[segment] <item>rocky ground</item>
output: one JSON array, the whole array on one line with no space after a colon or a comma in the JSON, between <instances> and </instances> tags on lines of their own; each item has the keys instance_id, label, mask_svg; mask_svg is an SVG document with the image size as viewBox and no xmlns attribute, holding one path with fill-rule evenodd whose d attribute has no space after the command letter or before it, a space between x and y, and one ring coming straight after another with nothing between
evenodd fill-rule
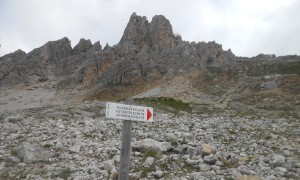
<instances>
[{"instance_id":1,"label":"rocky ground","mask_svg":"<svg viewBox=\"0 0 300 180\"><path fill-rule=\"evenodd\" d=\"M132 150L130 162L130 179L278 179L300 179L300 126L299 119L290 117L277 119L257 116L236 116L227 112L210 114L189 113L182 111L175 113L155 109L154 123L133 122L132 135ZM48 105L27 109L10 111L10 110L1 111L0 118L0 179L113 179L117 178L120 155L120 148L122 125L122 121L104 118L105 103L97 101L85 102L80 104Z\"/></svg>"}]
</instances>

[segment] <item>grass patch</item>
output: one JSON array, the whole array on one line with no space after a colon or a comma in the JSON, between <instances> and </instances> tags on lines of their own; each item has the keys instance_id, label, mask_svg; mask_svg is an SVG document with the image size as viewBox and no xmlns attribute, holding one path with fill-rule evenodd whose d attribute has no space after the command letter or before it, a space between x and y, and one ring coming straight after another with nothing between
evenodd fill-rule
<instances>
[{"instance_id":1,"label":"grass patch","mask_svg":"<svg viewBox=\"0 0 300 180\"><path fill-rule=\"evenodd\" d=\"M272 136L268 135L263 138L266 140L271 140L272 138Z\"/></svg>"},{"instance_id":2,"label":"grass patch","mask_svg":"<svg viewBox=\"0 0 300 180\"><path fill-rule=\"evenodd\" d=\"M248 156L246 161L249 162L250 162L256 157L254 155L250 155Z\"/></svg>"},{"instance_id":3,"label":"grass patch","mask_svg":"<svg viewBox=\"0 0 300 180\"><path fill-rule=\"evenodd\" d=\"M178 146L178 142L176 141L171 141L172 146Z\"/></svg>"},{"instance_id":4,"label":"grass patch","mask_svg":"<svg viewBox=\"0 0 300 180\"><path fill-rule=\"evenodd\" d=\"M179 143L182 144L188 144L188 141L187 140L183 138L182 140L179 140Z\"/></svg>"},{"instance_id":5,"label":"grass patch","mask_svg":"<svg viewBox=\"0 0 300 180\"><path fill-rule=\"evenodd\" d=\"M166 162L164 162L157 165L161 168L161 169L165 171L169 171L170 169L169 164Z\"/></svg>"},{"instance_id":6,"label":"grass patch","mask_svg":"<svg viewBox=\"0 0 300 180\"><path fill-rule=\"evenodd\" d=\"M233 162L223 161L224 164L227 169L233 168L237 168L238 167L238 163L237 162Z\"/></svg>"},{"instance_id":7,"label":"grass patch","mask_svg":"<svg viewBox=\"0 0 300 180\"><path fill-rule=\"evenodd\" d=\"M225 177L225 180L234 180L236 179L230 176L227 177Z\"/></svg>"},{"instance_id":8,"label":"grass patch","mask_svg":"<svg viewBox=\"0 0 300 180\"><path fill-rule=\"evenodd\" d=\"M298 119L300 118L297 113L290 111L284 111L278 116L280 117L288 119L293 119L291 118Z\"/></svg>"},{"instance_id":9,"label":"grass patch","mask_svg":"<svg viewBox=\"0 0 300 180\"><path fill-rule=\"evenodd\" d=\"M145 178L149 175L147 174L153 171L153 169L149 167L145 167L141 172L141 178Z\"/></svg>"},{"instance_id":10,"label":"grass patch","mask_svg":"<svg viewBox=\"0 0 300 180\"><path fill-rule=\"evenodd\" d=\"M280 67L277 72L277 73L282 74L296 74L300 75L300 64L296 64L296 65L285 67L287 66L280 66Z\"/></svg>"},{"instance_id":11,"label":"grass patch","mask_svg":"<svg viewBox=\"0 0 300 180\"><path fill-rule=\"evenodd\" d=\"M184 164L182 168L185 173L191 173L197 168L193 167L193 165L188 164Z\"/></svg>"},{"instance_id":12,"label":"grass patch","mask_svg":"<svg viewBox=\"0 0 300 180\"><path fill-rule=\"evenodd\" d=\"M14 149L11 149L10 154L13 156L17 156L17 151L14 147Z\"/></svg>"},{"instance_id":13,"label":"grass patch","mask_svg":"<svg viewBox=\"0 0 300 180\"><path fill-rule=\"evenodd\" d=\"M159 156L158 152L155 150L147 150L149 151L145 151L143 154L143 163L145 161L147 157L149 157L158 158Z\"/></svg>"},{"instance_id":14,"label":"grass patch","mask_svg":"<svg viewBox=\"0 0 300 180\"><path fill-rule=\"evenodd\" d=\"M157 165L158 167L164 171L170 171L172 168L172 164L175 162L170 158L166 158L165 161L162 162Z\"/></svg>"},{"instance_id":15,"label":"grass patch","mask_svg":"<svg viewBox=\"0 0 300 180\"><path fill-rule=\"evenodd\" d=\"M146 162L145 161L148 157L152 157L156 159L160 157L159 153L155 150L151 149L152 150L145 151L143 154L142 158L142 162ZM155 165L151 165L150 167L144 167L144 166L137 168L138 171L141 170L141 176L142 178L146 178L150 172L156 171L155 170Z\"/></svg>"}]
</instances>

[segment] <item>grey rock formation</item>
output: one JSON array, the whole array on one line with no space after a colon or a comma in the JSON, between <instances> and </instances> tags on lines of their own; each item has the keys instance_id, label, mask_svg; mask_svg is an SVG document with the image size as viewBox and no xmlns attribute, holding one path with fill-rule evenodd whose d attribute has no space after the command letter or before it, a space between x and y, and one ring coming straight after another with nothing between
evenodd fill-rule
<instances>
[{"instance_id":1,"label":"grey rock formation","mask_svg":"<svg viewBox=\"0 0 300 180\"><path fill-rule=\"evenodd\" d=\"M127 42L131 42L135 45L142 47L146 44L153 48L153 50L161 50L164 48L171 48L175 46L177 42L178 39L174 36L170 22L165 17L160 15L158 16L154 16L150 24L145 16L141 17L136 15L136 13L133 13L130 18L129 22L120 41L120 45Z\"/></svg>"},{"instance_id":2,"label":"grey rock formation","mask_svg":"<svg viewBox=\"0 0 300 180\"><path fill-rule=\"evenodd\" d=\"M133 44L139 45L142 47L145 42L146 44L148 36L149 23L146 17L145 16L141 17L142 16L137 16L134 12L131 16L126 28L120 41L120 45L121 44L128 42L133 42Z\"/></svg>"},{"instance_id":3,"label":"grey rock formation","mask_svg":"<svg viewBox=\"0 0 300 180\"><path fill-rule=\"evenodd\" d=\"M161 15L158 15L153 17L151 22L149 26L149 37L151 45L156 47L153 49L161 48L159 49L166 48L172 48L176 45L177 41L173 33L172 27L168 19Z\"/></svg>"},{"instance_id":4,"label":"grey rock formation","mask_svg":"<svg viewBox=\"0 0 300 180\"><path fill-rule=\"evenodd\" d=\"M17 84L23 84L27 85L34 82L38 81L39 77L46 77L53 73L53 70L50 69L50 65L53 65L59 61L60 59L68 57L72 55L72 48L70 42L68 38L63 38L56 41L51 41L40 47L33 50L27 54L19 50L12 54L6 55L0 58L1 65L0 68L0 84L2 88L7 88Z\"/></svg>"},{"instance_id":5,"label":"grey rock formation","mask_svg":"<svg viewBox=\"0 0 300 180\"><path fill-rule=\"evenodd\" d=\"M102 49L102 45L101 47L100 41L96 41L98 42L95 42L90 50L93 51L101 51Z\"/></svg>"},{"instance_id":6,"label":"grey rock formation","mask_svg":"<svg viewBox=\"0 0 300 180\"><path fill-rule=\"evenodd\" d=\"M39 48L37 48L28 53L27 58L26 56L27 61L35 60L39 59L43 62L45 63L48 62L55 62L60 59L63 58L67 57L72 55L72 49L70 41L68 38L65 37L61 39L56 41L50 41L41 47Z\"/></svg>"},{"instance_id":7,"label":"grey rock formation","mask_svg":"<svg viewBox=\"0 0 300 180\"><path fill-rule=\"evenodd\" d=\"M83 39L80 39L79 43L74 47L72 51L73 55L76 55L81 53L82 52L86 52L93 47L93 46L90 40L86 40L82 38Z\"/></svg>"}]
</instances>

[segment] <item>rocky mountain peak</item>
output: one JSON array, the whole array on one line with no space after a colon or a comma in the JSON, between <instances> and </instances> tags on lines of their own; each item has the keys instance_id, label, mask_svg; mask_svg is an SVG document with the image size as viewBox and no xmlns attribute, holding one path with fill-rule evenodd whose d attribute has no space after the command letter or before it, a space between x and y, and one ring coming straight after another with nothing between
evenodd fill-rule
<instances>
[{"instance_id":1,"label":"rocky mountain peak","mask_svg":"<svg viewBox=\"0 0 300 180\"><path fill-rule=\"evenodd\" d=\"M120 44L127 42L131 42L134 44L142 47L144 44L148 44L151 48L152 47L156 48L161 46L169 48L174 46L175 45L177 40L176 39L173 33L172 28L170 21L163 16L162 15L158 15L153 17L151 22L149 23L146 17L144 16L139 16L135 14L137 13L133 13L131 16L123 35L120 41Z\"/></svg>"},{"instance_id":2,"label":"rocky mountain peak","mask_svg":"<svg viewBox=\"0 0 300 180\"><path fill-rule=\"evenodd\" d=\"M72 55L72 49L70 41L67 37L65 37L56 41L50 41L38 48L36 48L31 51L27 54L26 55L26 59L27 59L31 61L39 61L39 63L46 62L55 62L60 59L63 58L67 57ZM20 53L23 54L24 56L24 53Z\"/></svg>"},{"instance_id":3,"label":"rocky mountain peak","mask_svg":"<svg viewBox=\"0 0 300 180\"><path fill-rule=\"evenodd\" d=\"M20 49L16 50L14 53L13 51L13 55L17 55L24 56L26 54L23 50Z\"/></svg>"},{"instance_id":4,"label":"rocky mountain peak","mask_svg":"<svg viewBox=\"0 0 300 180\"><path fill-rule=\"evenodd\" d=\"M6 58L9 58L17 60L22 59L26 54L23 50L19 49L14 52L9 54L8 54L2 57Z\"/></svg>"},{"instance_id":5,"label":"rocky mountain peak","mask_svg":"<svg viewBox=\"0 0 300 180\"><path fill-rule=\"evenodd\" d=\"M67 38L65 38L67 37L63 38L57 41L52 42L50 45L50 50L53 54L54 57L59 58L64 58L70 56L72 53L71 41Z\"/></svg>"},{"instance_id":6,"label":"rocky mountain peak","mask_svg":"<svg viewBox=\"0 0 300 180\"><path fill-rule=\"evenodd\" d=\"M176 43L176 39L173 33L172 26L170 23L170 21L163 16L161 15L157 15L153 17L149 27L149 34L151 42L152 45L156 45L160 46L161 45L165 47L174 47L175 43Z\"/></svg>"},{"instance_id":7,"label":"rocky mountain peak","mask_svg":"<svg viewBox=\"0 0 300 180\"><path fill-rule=\"evenodd\" d=\"M53 53L53 56L58 58L62 58L70 56L72 53L71 41L66 37L63 38L56 41L51 41L46 44L47 47L50 53Z\"/></svg>"},{"instance_id":8,"label":"rocky mountain peak","mask_svg":"<svg viewBox=\"0 0 300 180\"><path fill-rule=\"evenodd\" d=\"M109 44L107 42L103 50L106 50L110 48Z\"/></svg>"},{"instance_id":9,"label":"rocky mountain peak","mask_svg":"<svg viewBox=\"0 0 300 180\"><path fill-rule=\"evenodd\" d=\"M102 45L101 47L100 41L96 41L98 42L95 42L92 48L92 50L97 51L103 50L102 49Z\"/></svg>"},{"instance_id":10,"label":"rocky mountain peak","mask_svg":"<svg viewBox=\"0 0 300 180\"><path fill-rule=\"evenodd\" d=\"M92 48L93 46L90 40L89 39L85 40L84 38L81 38L79 42L73 49L72 51L74 56L75 55L80 54L80 52L85 52Z\"/></svg>"},{"instance_id":11,"label":"rocky mountain peak","mask_svg":"<svg viewBox=\"0 0 300 180\"><path fill-rule=\"evenodd\" d=\"M70 40L66 37L63 38L56 41L50 41L46 43L46 44L39 48L37 48L33 50L28 54L29 58L39 57L43 57L41 58L44 59L48 61L55 61L61 58L64 58L69 56L72 55L72 49Z\"/></svg>"},{"instance_id":12,"label":"rocky mountain peak","mask_svg":"<svg viewBox=\"0 0 300 180\"><path fill-rule=\"evenodd\" d=\"M134 44L138 44L146 40L145 38L149 35L148 34L149 24L147 19L144 15L143 17L141 16L136 15L136 13L133 13L131 16L129 21L126 27L122 37L120 41L120 44L127 42L133 42Z\"/></svg>"}]
</instances>

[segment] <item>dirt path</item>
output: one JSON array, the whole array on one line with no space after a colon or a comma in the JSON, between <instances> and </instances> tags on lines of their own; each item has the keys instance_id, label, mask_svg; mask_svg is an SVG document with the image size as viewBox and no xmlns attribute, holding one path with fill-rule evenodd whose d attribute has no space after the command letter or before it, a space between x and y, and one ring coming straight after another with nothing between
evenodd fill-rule
<instances>
[{"instance_id":1,"label":"dirt path","mask_svg":"<svg viewBox=\"0 0 300 180\"><path fill-rule=\"evenodd\" d=\"M231 98L234 92L237 90L238 86L237 84L237 86L231 89L222 96L221 100L217 101L219 102L214 103L214 106L218 108L224 109L227 108L228 104L229 101L230 103L231 99Z\"/></svg>"}]
</instances>

